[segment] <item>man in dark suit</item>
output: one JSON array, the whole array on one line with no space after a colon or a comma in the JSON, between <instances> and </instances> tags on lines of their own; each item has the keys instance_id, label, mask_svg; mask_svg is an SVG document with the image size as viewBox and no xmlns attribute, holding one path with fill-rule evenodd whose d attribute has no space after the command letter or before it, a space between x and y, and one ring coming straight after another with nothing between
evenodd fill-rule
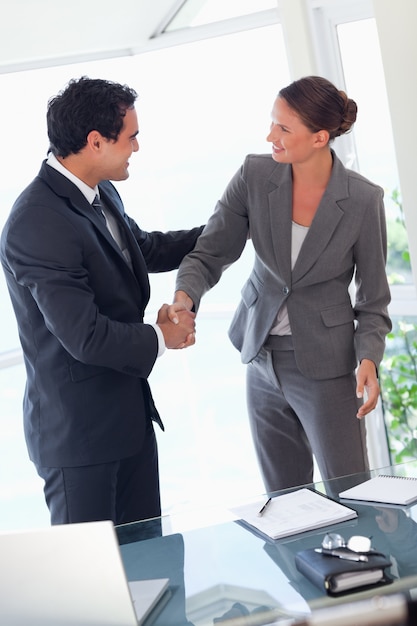
<instances>
[{"instance_id":1,"label":"man in dark suit","mask_svg":"<svg viewBox=\"0 0 417 626\"><path fill-rule=\"evenodd\" d=\"M144 324L144 312L150 296L148 273L175 270L184 256L193 248L202 228L164 233L143 231L125 212L120 196L110 180L121 181L128 177L129 157L138 150L138 123L134 104L138 94L127 86L103 80L83 77L72 81L48 103L47 122L50 145L49 154L38 175L16 200L2 233L1 258L18 325L27 374L24 402L24 428L29 454L45 484L44 491L53 524L109 519L118 524L160 515L160 503L157 447L152 421L162 424L154 404L147 380L157 358L167 348L182 348L194 344L194 314L179 307L175 324L168 317L166 304L159 310L155 324Z\"/></svg>"}]
</instances>

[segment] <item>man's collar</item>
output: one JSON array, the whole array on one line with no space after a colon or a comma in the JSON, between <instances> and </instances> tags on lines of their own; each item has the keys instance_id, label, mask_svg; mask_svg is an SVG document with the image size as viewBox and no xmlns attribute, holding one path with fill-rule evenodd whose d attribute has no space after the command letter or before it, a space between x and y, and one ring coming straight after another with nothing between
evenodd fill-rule
<instances>
[{"instance_id":1,"label":"man's collar","mask_svg":"<svg viewBox=\"0 0 417 626\"><path fill-rule=\"evenodd\" d=\"M90 204L92 203L95 197L98 193L98 188L97 186L93 189L76 176L71 172L56 158L54 154L50 152L46 162L49 166L53 168L70 180L82 193Z\"/></svg>"}]
</instances>

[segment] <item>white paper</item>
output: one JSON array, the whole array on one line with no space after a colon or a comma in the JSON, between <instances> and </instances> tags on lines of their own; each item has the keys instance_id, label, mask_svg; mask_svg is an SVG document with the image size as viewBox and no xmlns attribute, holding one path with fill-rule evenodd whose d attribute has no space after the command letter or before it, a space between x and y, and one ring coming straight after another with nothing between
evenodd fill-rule
<instances>
[{"instance_id":1,"label":"white paper","mask_svg":"<svg viewBox=\"0 0 417 626\"><path fill-rule=\"evenodd\" d=\"M315 529L358 517L356 511L307 488L302 488L296 491L280 495L272 499L261 517L257 516L265 501L254 503L233 508L232 512L245 522L269 537L276 539Z\"/></svg>"}]
</instances>

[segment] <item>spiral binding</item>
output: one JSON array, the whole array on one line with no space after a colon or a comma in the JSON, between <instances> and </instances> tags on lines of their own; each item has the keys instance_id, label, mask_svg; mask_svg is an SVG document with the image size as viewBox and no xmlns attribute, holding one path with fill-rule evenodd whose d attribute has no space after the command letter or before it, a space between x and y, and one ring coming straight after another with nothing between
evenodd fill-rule
<instances>
[{"instance_id":1,"label":"spiral binding","mask_svg":"<svg viewBox=\"0 0 417 626\"><path fill-rule=\"evenodd\" d=\"M399 476L395 475L389 475L381 474L376 477L386 478L390 478L406 480L412 480L416 481L417 479L416 477Z\"/></svg>"}]
</instances>

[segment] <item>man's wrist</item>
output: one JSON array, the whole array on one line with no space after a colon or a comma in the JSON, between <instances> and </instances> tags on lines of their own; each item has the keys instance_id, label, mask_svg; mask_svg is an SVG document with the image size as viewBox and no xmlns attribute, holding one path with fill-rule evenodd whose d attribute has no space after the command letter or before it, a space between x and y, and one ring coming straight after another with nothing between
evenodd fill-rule
<instances>
[{"instance_id":1,"label":"man's wrist","mask_svg":"<svg viewBox=\"0 0 417 626\"><path fill-rule=\"evenodd\" d=\"M162 331L158 324L150 324L154 329L156 333L158 342L158 349L157 358L163 355L166 349L166 346L164 336Z\"/></svg>"}]
</instances>

